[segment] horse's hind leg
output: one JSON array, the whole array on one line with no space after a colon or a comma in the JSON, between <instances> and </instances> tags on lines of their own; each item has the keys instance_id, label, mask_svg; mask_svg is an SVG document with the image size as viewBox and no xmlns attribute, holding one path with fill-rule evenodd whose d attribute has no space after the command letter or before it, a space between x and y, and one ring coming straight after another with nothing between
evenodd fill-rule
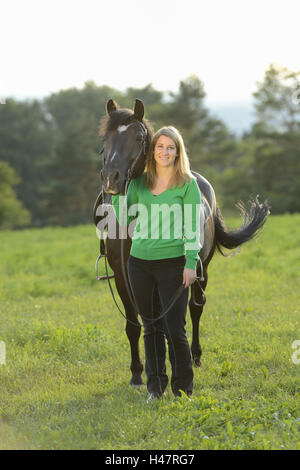
<instances>
[{"instance_id":1,"label":"horse's hind leg","mask_svg":"<svg viewBox=\"0 0 300 470\"><path fill-rule=\"evenodd\" d=\"M136 316L134 309L128 296L124 281L122 275L118 276L115 272L115 280L117 289L120 296L125 309L127 321L126 324L126 333L130 344L131 356L131 363L130 368L132 375L130 382L131 386L139 386L144 384L142 379L143 365L140 358L139 345L139 340L141 332L141 326L138 326L139 322Z\"/></svg>"},{"instance_id":2,"label":"horse's hind leg","mask_svg":"<svg viewBox=\"0 0 300 470\"><path fill-rule=\"evenodd\" d=\"M189 304L190 312L192 323L192 337L191 350L192 356L195 366L200 367L201 365L201 357L202 351L199 339L199 328L200 320L205 302L204 290L205 290L207 283L207 271L205 268L203 273L204 280L200 281L201 289L197 281L192 285L193 292L193 296L197 305L193 301L192 295ZM201 275L198 271L197 276Z\"/></svg>"},{"instance_id":3,"label":"horse's hind leg","mask_svg":"<svg viewBox=\"0 0 300 470\"><path fill-rule=\"evenodd\" d=\"M140 359L139 345L139 341L141 330L141 326L136 326L132 324L127 320L126 327L126 333L129 340L131 352L131 363L130 367L132 375L130 382L130 385L135 386L139 386L144 384L142 379L143 365ZM130 317L135 318L135 315L130 315ZM129 317L128 312L126 311L127 318Z\"/></svg>"}]
</instances>

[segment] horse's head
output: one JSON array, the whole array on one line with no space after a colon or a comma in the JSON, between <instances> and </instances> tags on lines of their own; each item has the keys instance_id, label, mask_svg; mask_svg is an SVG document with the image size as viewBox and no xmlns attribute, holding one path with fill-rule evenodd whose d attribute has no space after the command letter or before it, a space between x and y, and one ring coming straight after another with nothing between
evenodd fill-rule
<instances>
[{"instance_id":1,"label":"horse's head","mask_svg":"<svg viewBox=\"0 0 300 470\"><path fill-rule=\"evenodd\" d=\"M116 102L110 99L107 103L106 107L107 115L101 120L100 129L100 135L104 136L103 159L103 166L101 172L101 180L103 188L106 193L115 194L123 193L125 188L126 180L137 177L141 175L145 167L146 156L149 148L153 131L149 123L144 118L144 107L143 102L137 99L135 103L134 111L127 109L119 108Z\"/></svg>"}]
</instances>

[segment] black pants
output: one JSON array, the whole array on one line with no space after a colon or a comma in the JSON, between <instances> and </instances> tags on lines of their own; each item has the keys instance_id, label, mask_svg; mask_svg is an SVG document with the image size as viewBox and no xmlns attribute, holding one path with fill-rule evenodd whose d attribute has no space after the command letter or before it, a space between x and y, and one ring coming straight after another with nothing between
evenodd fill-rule
<instances>
[{"instance_id":1,"label":"black pants","mask_svg":"<svg viewBox=\"0 0 300 470\"><path fill-rule=\"evenodd\" d=\"M190 395L193 390L193 373L191 353L185 330L188 295L188 291L186 287L175 303L163 318L153 322L167 307L183 280L183 271L185 264L185 257L157 260L143 260L130 256L128 262L128 270L131 287L144 325L145 369L147 377L147 388L149 392L161 395L164 391L168 383L168 378L166 374L166 352L165 337L167 338L169 355L172 368L171 386L174 395L179 396L181 390Z\"/></svg>"}]
</instances>

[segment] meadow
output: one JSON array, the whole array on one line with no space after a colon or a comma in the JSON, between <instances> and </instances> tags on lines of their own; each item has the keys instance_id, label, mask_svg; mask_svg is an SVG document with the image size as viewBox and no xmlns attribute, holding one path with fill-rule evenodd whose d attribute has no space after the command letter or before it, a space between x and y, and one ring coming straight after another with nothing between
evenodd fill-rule
<instances>
[{"instance_id":1,"label":"meadow","mask_svg":"<svg viewBox=\"0 0 300 470\"><path fill-rule=\"evenodd\" d=\"M106 281L95 281L94 265L99 249L94 227L90 225L66 228L49 228L0 232L0 339L5 345L5 363L0 364L0 449L155 449L159 450L198 449L300 449L300 347L293 349L294 342L300 338L299 290L300 271L300 215L270 216L260 237L242 247L240 253L228 259L216 254L210 265L206 307L201 319L200 338L203 351L201 368L195 368L195 389L191 402L184 396L175 401L169 387L165 399L146 404L147 388L135 389L130 388L130 360L129 345L125 332L125 321L114 305ZM191 338L191 322L188 314L187 331ZM241 220L231 219L229 225L239 224Z\"/></svg>"}]
</instances>

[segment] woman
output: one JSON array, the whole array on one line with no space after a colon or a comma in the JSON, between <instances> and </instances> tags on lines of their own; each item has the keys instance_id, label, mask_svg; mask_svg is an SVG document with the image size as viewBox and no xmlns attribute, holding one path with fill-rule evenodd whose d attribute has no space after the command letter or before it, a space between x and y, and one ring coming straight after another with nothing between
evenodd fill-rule
<instances>
[{"instance_id":1,"label":"woman","mask_svg":"<svg viewBox=\"0 0 300 470\"><path fill-rule=\"evenodd\" d=\"M119 196L112 196L112 202L119 222L126 220L128 225L138 215L137 221L132 238L132 243L128 266L129 279L137 307L142 318L144 327L145 367L149 396L148 401L162 396L168 383L165 362L166 353L165 338L167 338L169 354L172 370L171 387L175 396L180 396L182 391L191 396L193 389L193 378L192 359L185 329L185 321L188 298L188 288L196 279L196 266L200 249L200 237L199 228L201 195L196 181L192 175L182 136L175 127L163 127L154 135L147 159L145 171L140 177L131 181L127 193L127 219L121 218L125 208L119 207ZM176 301L163 317L155 321L166 309L182 284L181 293Z\"/></svg>"}]
</instances>

